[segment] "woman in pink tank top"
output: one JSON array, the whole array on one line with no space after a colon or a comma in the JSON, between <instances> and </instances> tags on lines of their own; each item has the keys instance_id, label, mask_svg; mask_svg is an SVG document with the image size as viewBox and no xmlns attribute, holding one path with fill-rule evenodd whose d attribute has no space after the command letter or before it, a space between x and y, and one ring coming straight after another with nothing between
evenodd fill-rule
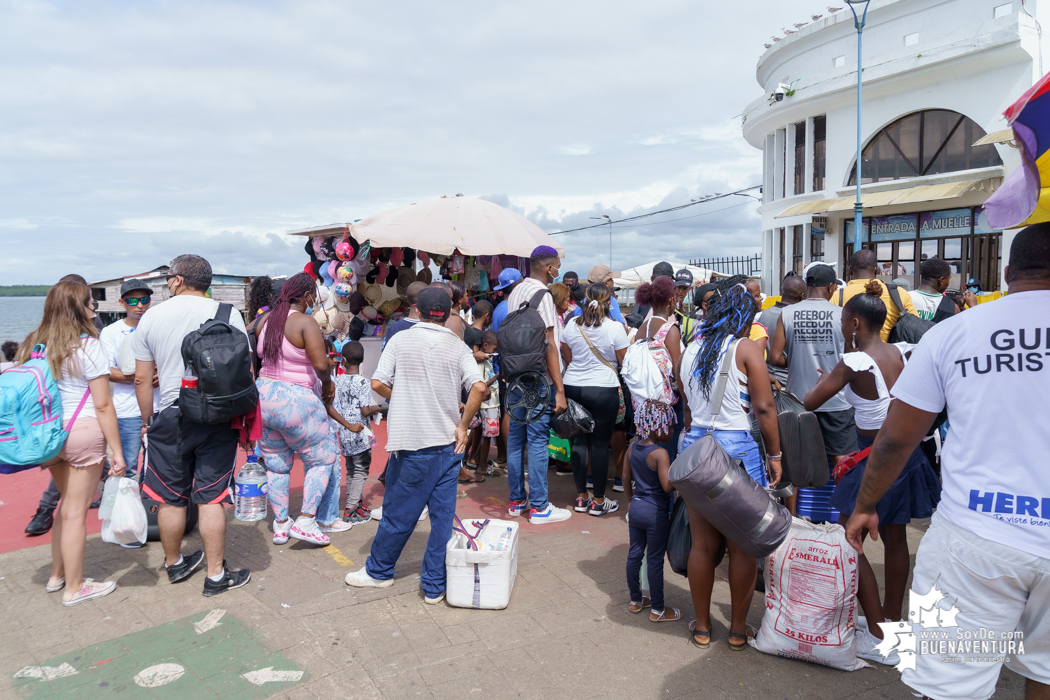
<instances>
[{"instance_id":1,"label":"woman in pink tank top","mask_svg":"<svg viewBox=\"0 0 1050 700\"><path fill-rule=\"evenodd\" d=\"M274 307L261 325L258 347L262 365L257 382L263 425L259 448L267 471L269 500L274 512L274 544L284 544L291 537L323 546L331 542L325 533L349 529L349 524L334 516L329 522L317 522L323 500L339 505L339 477L331 478L333 469L339 469L337 440L330 428L325 403L335 394L320 326L310 314L318 296L316 285L308 275L300 272L286 282ZM290 474L295 454L299 455L306 471L301 514L293 524L288 515ZM330 488L336 489L334 495L325 493ZM322 520L329 514L321 512Z\"/></svg>"}]
</instances>

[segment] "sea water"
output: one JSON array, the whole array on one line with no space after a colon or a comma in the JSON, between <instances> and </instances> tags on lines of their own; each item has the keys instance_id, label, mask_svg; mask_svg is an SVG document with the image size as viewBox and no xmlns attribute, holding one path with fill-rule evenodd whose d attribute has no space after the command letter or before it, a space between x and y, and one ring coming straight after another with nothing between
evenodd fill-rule
<instances>
[{"instance_id":1,"label":"sea water","mask_svg":"<svg viewBox=\"0 0 1050 700\"><path fill-rule=\"evenodd\" d=\"M21 343L28 334L37 328L42 319L45 297L0 297L0 342L11 340Z\"/></svg>"}]
</instances>

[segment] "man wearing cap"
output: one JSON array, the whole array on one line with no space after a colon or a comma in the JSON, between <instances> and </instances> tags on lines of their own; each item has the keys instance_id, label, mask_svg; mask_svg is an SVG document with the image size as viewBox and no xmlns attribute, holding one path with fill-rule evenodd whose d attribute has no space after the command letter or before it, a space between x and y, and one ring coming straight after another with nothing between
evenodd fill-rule
<instances>
[{"instance_id":1,"label":"man wearing cap","mask_svg":"<svg viewBox=\"0 0 1050 700\"><path fill-rule=\"evenodd\" d=\"M626 322L620 309L617 298L614 293L614 278L620 276L622 273L618 271L613 271L605 265L598 265L590 269L588 276L588 283L593 284L603 283L609 288L611 296L610 301L610 309L609 316L615 320L626 326ZM582 314L582 307L577 306L571 315L573 317L578 316Z\"/></svg>"},{"instance_id":2,"label":"man wearing cap","mask_svg":"<svg viewBox=\"0 0 1050 700\"><path fill-rule=\"evenodd\" d=\"M128 469L126 477L135 478L142 443L141 428L141 414L136 397L134 372L126 375L119 369L121 348L137 328L142 317L150 307L152 290L144 281L137 279L124 280L121 289L120 304L126 314L125 318L107 326L101 331L99 339L110 364L110 377L114 407L116 411L124 459ZM154 373L153 408L155 413L159 411L159 391Z\"/></svg>"},{"instance_id":3,"label":"man wearing cap","mask_svg":"<svg viewBox=\"0 0 1050 700\"><path fill-rule=\"evenodd\" d=\"M422 564L421 585L428 605L443 601L446 587L445 549L451 537L457 497L457 482L461 456L465 452L470 419L476 414L488 390L469 348L444 324L451 312L451 298L443 289L429 287L418 291L416 302L420 321L389 341L371 381L372 390L390 401L386 449L389 454L383 515L364 567L345 576L349 586L386 588L392 585L396 564L425 507L429 507L431 530ZM465 409L460 413L461 388L470 389Z\"/></svg>"},{"instance_id":4,"label":"man wearing cap","mask_svg":"<svg viewBox=\"0 0 1050 700\"><path fill-rule=\"evenodd\" d=\"M787 390L798 397L804 397L817 383L822 373L830 373L844 353L844 339L841 328L842 309L830 302L838 286L835 270L827 263L810 266L806 273L806 299L784 308L776 323L776 328L770 346L768 362L776 367L788 367ZM814 412L819 422L827 455L831 464L857 449L857 444L853 410L841 391Z\"/></svg>"},{"instance_id":5,"label":"man wearing cap","mask_svg":"<svg viewBox=\"0 0 1050 700\"><path fill-rule=\"evenodd\" d=\"M665 260L654 265L650 280L650 282L655 281L658 277L665 276L674 279L675 273L672 265ZM647 305L639 305L635 307L634 312L647 318L651 312L651 307Z\"/></svg>"},{"instance_id":6,"label":"man wearing cap","mask_svg":"<svg viewBox=\"0 0 1050 700\"><path fill-rule=\"evenodd\" d=\"M841 307L854 296L864 293L864 289L870 280L876 279L878 267L875 251L862 249L854 253L850 260L850 282L832 298L833 302ZM904 308L900 310L893 300L886 285L882 281L876 280L882 289L881 298L887 309L887 315L880 334L883 341L888 342L890 332L903 312L918 316L916 309L907 290L897 293Z\"/></svg>"},{"instance_id":7,"label":"man wearing cap","mask_svg":"<svg viewBox=\"0 0 1050 700\"><path fill-rule=\"evenodd\" d=\"M506 317L508 313L508 309L507 300L515 287L522 281L522 276L521 272L514 268L505 268L500 273L498 277L498 283L492 290L502 292L504 299L494 308L491 328L494 332L498 330L499 326Z\"/></svg>"},{"instance_id":8,"label":"man wearing cap","mask_svg":"<svg viewBox=\"0 0 1050 700\"><path fill-rule=\"evenodd\" d=\"M406 296L410 305L408 316L392 322L388 325L384 339L382 348L384 351L391 339L398 333L414 326L420 319L419 312L417 306L418 294L424 289L428 288L428 284L421 281L416 281L408 285L406 292Z\"/></svg>"},{"instance_id":9,"label":"man wearing cap","mask_svg":"<svg viewBox=\"0 0 1050 700\"><path fill-rule=\"evenodd\" d=\"M676 273L674 279L676 302L675 314L678 320L682 342L688 346L693 339L696 329L699 325L694 314L687 313L684 307L684 301L693 285L693 275L688 269L684 268Z\"/></svg>"}]
</instances>

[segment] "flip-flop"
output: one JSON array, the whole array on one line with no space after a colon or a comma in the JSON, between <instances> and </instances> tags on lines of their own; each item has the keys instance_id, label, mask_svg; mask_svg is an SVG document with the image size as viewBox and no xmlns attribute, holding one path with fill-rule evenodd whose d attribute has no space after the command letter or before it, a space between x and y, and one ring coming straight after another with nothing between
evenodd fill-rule
<instances>
[{"instance_id":1,"label":"flip-flop","mask_svg":"<svg viewBox=\"0 0 1050 700\"><path fill-rule=\"evenodd\" d=\"M711 631L694 629L693 625L697 620L693 620L690 624L689 628L692 644L698 648L703 649L709 649L711 642ZM708 642L702 643L697 641L697 635L708 637Z\"/></svg>"},{"instance_id":2,"label":"flip-flop","mask_svg":"<svg viewBox=\"0 0 1050 700\"><path fill-rule=\"evenodd\" d=\"M675 621L680 620L682 616L680 610L673 608L665 608L665 609L659 612L651 611L649 615L649 621L655 623ZM667 615L669 610L673 615Z\"/></svg>"},{"instance_id":3,"label":"flip-flop","mask_svg":"<svg viewBox=\"0 0 1050 700\"><path fill-rule=\"evenodd\" d=\"M647 596L643 596L641 602L631 601L629 607L629 612L636 614L641 613L646 608L651 607L651 599Z\"/></svg>"},{"instance_id":4,"label":"flip-flop","mask_svg":"<svg viewBox=\"0 0 1050 700\"><path fill-rule=\"evenodd\" d=\"M466 480L462 479L458 479L458 483L463 484L471 484L482 483L486 480L484 476L475 475Z\"/></svg>"},{"instance_id":5,"label":"flip-flop","mask_svg":"<svg viewBox=\"0 0 1050 700\"><path fill-rule=\"evenodd\" d=\"M727 639L729 648L734 651L742 651L748 646L747 642L748 638L746 630L742 633L730 632ZM745 641L740 644L735 644L730 641L733 638L741 638Z\"/></svg>"}]
</instances>

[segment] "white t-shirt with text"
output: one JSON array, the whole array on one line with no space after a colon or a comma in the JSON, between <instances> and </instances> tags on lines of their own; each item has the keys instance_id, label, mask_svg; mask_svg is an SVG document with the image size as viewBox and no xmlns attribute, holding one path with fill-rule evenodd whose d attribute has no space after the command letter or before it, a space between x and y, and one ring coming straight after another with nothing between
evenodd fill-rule
<instances>
[{"instance_id":1,"label":"white t-shirt with text","mask_svg":"<svg viewBox=\"0 0 1050 700\"><path fill-rule=\"evenodd\" d=\"M100 340L110 368L118 368L120 349L126 338L137 329L129 326L123 318L105 327L100 334ZM138 418L141 414L137 401L134 383L124 383L112 382L111 386L113 403L116 411L117 418ZM154 413L159 410L160 389L154 389Z\"/></svg>"},{"instance_id":2,"label":"white t-shirt with text","mask_svg":"<svg viewBox=\"0 0 1050 700\"><path fill-rule=\"evenodd\" d=\"M926 320L933 320L937 310L943 299L943 295L929 293L918 290L910 290L909 294L917 312L920 318Z\"/></svg>"},{"instance_id":3,"label":"white t-shirt with text","mask_svg":"<svg viewBox=\"0 0 1050 700\"><path fill-rule=\"evenodd\" d=\"M609 318L605 318L599 327L581 327L575 318L571 318L566 325L562 337L562 342L571 350L572 360L564 374L563 380L566 385L581 387L591 386L608 388L620 386L617 374L597 358L581 333L585 333L598 352L615 367L617 364L616 351L628 348L627 336L623 325Z\"/></svg>"},{"instance_id":4,"label":"white t-shirt with text","mask_svg":"<svg viewBox=\"0 0 1050 700\"><path fill-rule=\"evenodd\" d=\"M983 538L1050 560L1050 471L1045 467L1050 449L1050 422L1037 407L1046 406L1050 390L1050 290L1011 294L993 303L973 307L936 325L924 335L891 392L894 397L915 408L932 413L940 412L947 403L950 425L941 455L943 487L939 512L951 522Z\"/></svg>"}]
</instances>

